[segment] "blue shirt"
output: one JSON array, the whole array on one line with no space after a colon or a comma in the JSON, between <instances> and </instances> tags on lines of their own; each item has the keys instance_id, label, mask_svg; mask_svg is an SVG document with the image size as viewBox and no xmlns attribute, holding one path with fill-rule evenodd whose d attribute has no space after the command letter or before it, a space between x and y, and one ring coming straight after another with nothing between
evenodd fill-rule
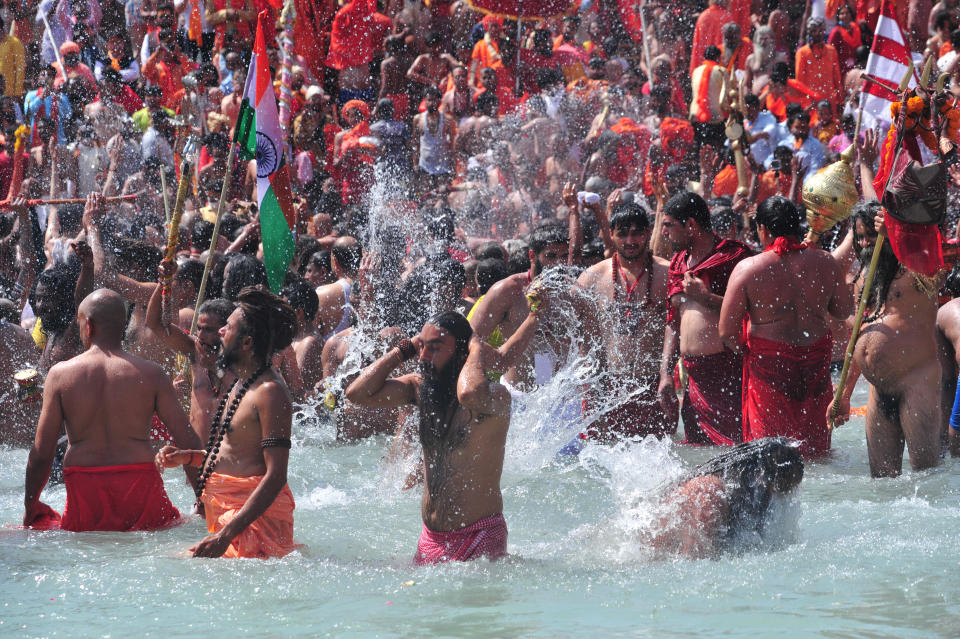
<instances>
[{"instance_id":1,"label":"blue shirt","mask_svg":"<svg viewBox=\"0 0 960 639\"><path fill-rule=\"evenodd\" d=\"M765 110L760 112L753 122L748 122L746 127L748 132L752 134L763 132L767 133L769 137L766 139L758 139L750 145L750 151L754 159L761 165L766 165L772 156L774 148L778 145L781 140L781 131L776 118L768 111Z\"/></svg>"},{"instance_id":2,"label":"blue shirt","mask_svg":"<svg viewBox=\"0 0 960 639\"><path fill-rule=\"evenodd\" d=\"M795 147L795 138L791 134L787 139L783 140L778 146L784 146L790 148L799 159L802 165L808 167L804 176L804 182L816 173L823 165L825 161L825 149L823 145L810 134L804 142L798 151Z\"/></svg>"}]
</instances>

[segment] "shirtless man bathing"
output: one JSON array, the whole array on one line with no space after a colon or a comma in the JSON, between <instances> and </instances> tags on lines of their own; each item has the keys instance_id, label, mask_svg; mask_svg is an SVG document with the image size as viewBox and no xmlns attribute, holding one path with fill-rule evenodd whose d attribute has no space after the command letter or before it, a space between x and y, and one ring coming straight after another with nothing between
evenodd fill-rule
<instances>
[{"instance_id":1,"label":"shirtless man bathing","mask_svg":"<svg viewBox=\"0 0 960 639\"><path fill-rule=\"evenodd\" d=\"M220 332L223 346L218 365L232 371L236 379L224 392L211 425L207 449L164 447L156 456L157 467L166 468L184 465L200 467L197 494L203 505L209 533L192 551L196 557L282 557L296 548L293 539L293 496L287 484L287 470L292 420L292 397L282 378L270 364L273 356L289 346L296 332L296 315L282 299L260 288L248 287L239 292L236 308Z\"/></svg>"},{"instance_id":2,"label":"shirtless man bathing","mask_svg":"<svg viewBox=\"0 0 960 639\"><path fill-rule=\"evenodd\" d=\"M832 336L826 315L845 320L853 310L853 300L840 263L827 252L800 244L801 214L791 201L781 196L773 196L760 203L755 218L757 233L764 251L737 264L730 276L720 313L719 333L729 350L744 353L743 386L743 441L769 436L786 436L801 441L801 454L822 454L830 449L830 433L823 418L832 399L832 386L829 369L832 349ZM743 319L749 319L749 328L744 334Z\"/></svg>"},{"instance_id":3,"label":"shirtless man bathing","mask_svg":"<svg viewBox=\"0 0 960 639\"><path fill-rule=\"evenodd\" d=\"M157 529L175 524L181 515L167 497L161 477L152 461L154 456L149 434L152 416L158 414L179 446L196 449L200 442L179 405L175 390L160 366L122 351L126 311L120 295L104 288L87 296L77 309L77 322L84 353L52 367L45 381L43 403L34 443L29 455L26 472L24 526L42 528L58 527L73 531L106 530L124 531ZM63 518L40 501L41 492L49 477L60 432L65 424L69 444L64 459L64 480L68 491ZM192 482L197 474L187 473Z\"/></svg>"},{"instance_id":4,"label":"shirtless man bathing","mask_svg":"<svg viewBox=\"0 0 960 639\"><path fill-rule=\"evenodd\" d=\"M493 559L506 555L507 527L502 513L503 503L500 484L511 405L510 395L503 385L488 382L484 372L484 353L492 353L492 349L477 337L466 320L456 312L443 312L429 319L415 338L402 341L361 373L346 391L346 397L356 405L383 408L417 405L420 417L419 438L422 445L425 480L421 510L423 526L414 562L421 565L455 560L464 561L484 556ZM389 377L397 367L413 357L419 357L420 373Z\"/></svg>"}]
</instances>

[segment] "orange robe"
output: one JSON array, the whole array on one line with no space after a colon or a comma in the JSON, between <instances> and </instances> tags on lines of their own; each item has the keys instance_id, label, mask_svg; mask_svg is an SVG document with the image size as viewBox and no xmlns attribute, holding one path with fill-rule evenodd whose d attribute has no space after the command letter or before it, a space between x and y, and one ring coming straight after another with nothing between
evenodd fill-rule
<instances>
[{"instance_id":1,"label":"orange robe","mask_svg":"<svg viewBox=\"0 0 960 639\"><path fill-rule=\"evenodd\" d=\"M234 558L238 557L261 558L282 557L299 547L293 540L293 514L295 503L289 486L285 485L274 501L265 512L233 540L223 556ZM215 534L233 519L262 481L263 476L239 477L213 473L206 482L202 496L208 531Z\"/></svg>"},{"instance_id":2,"label":"orange robe","mask_svg":"<svg viewBox=\"0 0 960 639\"><path fill-rule=\"evenodd\" d=\"M795 76L797 80L807 86L814 92L822 94L836 108L842 102L843 76L840 71L838 56L835 48L828 44L819 45L812 47L808 44L797 50L795 59L796 63Z\"/></svg>"},{"instance_id":3,"label":"orange robe","mask_svg":"<svg viewBox=\"0 0 960 639\"><path fill-rule=\"evenodd\" d=\"M722 46L722 26L734 20L730 13L724 8L718 5L712 5L702 12L697 20L693 37L689 70L691 74L703 62L703 53L708 46Z\"/></svg>"},{"instance_id":4,"label":"orange robe","mask_svg":"<svg viewBox=\"0 0 960 639\"><path fill-rule=\"evenodd\" d=\"M481 70L485 68L493 68L497 73L498 79L498 83L502 84L504 66L500 55L498 42L494 39L485 37L475 44L472 52L471 59L477 61L476 78L476 88L482 88L479 82Z\"/></svg>"}]
</instances>

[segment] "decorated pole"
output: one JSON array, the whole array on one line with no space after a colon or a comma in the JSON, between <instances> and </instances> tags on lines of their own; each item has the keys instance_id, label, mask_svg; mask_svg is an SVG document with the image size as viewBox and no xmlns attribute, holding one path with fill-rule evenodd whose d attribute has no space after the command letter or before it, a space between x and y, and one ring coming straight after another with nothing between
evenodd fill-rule
<instances>
[{"instance_id":1,"label":"decorated pole","mask_svg":"<svg viewBox=\"0 0 960 639\"><path fill-rule=\"evenodd\" d=\"M251 118L248 99L244 98L234 124L234 137L227 160L211 239L198 293L195 309L198 309L204 300L210 272L213 264L220 232L220 226L233 178L238 150L235 145L238 141L242 142L249 139L254 123ZM190 334L195 334L199 315L195 312L191 321Z\"/></svg>"},{"instance_id":2,"label":"decorated pole","mask_svg":"<svg viewBox=\"0 0 960 639\"><path fill-rule=\"evenodd\" d=\"M196 145L195 138L189 137L183 150L180 175L174 209L172 213L168 231L168 235L164 258L164 262L173 262L176 256L177 246L179 238L179 227L185 205L186 196L190 185L193 161ZM164 295L169 296L169 279L164 284Z\"/></svg>"},{"instance_id":3,"label":"decorated pole","mask_svg":"<svg viewBox=\"0 0 960 639\"><path fill-rule=\"evenodd\" d=\"M843 364L830 409L830 418L827 425L829 430L832 430L846 382L864 316L886 236L882 229L878 234L869 267L865 277L857 310L854 316L854 321ZM911 62L901 82L898 93L902 101L914 71L914 67ZM927 64L920 82L920 87L925 87L930 72L932 57ZM882 198L883 193L877 194Z\"/></svg>"},{"instance_id":4,"label":"decorated pole","mask_svg":"<svg viewBox=\"0 0 960 639\"><path fill-rule=\"evenodd\" d=\"M294 54L293 47L294 25L296 17L296 11L293 0L285 0L281 15L282 31L279 38L281 58L280 81L280 92L278 102L278 110L281 127L284 131L288 130L291 115L292 95L292 70ZM285 146L289 148L289 143Z\"/></svg>"},{"instance_id":5,"label":"decorated pole","mask_svg":"<svg viewBox=\"0 0 960 639\"><path fill-rule=\"evenodd\" d=\"M29 199L25 202L27 206L52 205L77 204L82 204L86 202L86 198L76 198ZM128 194L121 196L116 196L104 197L103 201L107 203L114 203L134 200L139 196L136 194ZM0 202L0 208L7 209L11 207L11 202L13 198L10 197Z\"/></svg>"}]
</instances>

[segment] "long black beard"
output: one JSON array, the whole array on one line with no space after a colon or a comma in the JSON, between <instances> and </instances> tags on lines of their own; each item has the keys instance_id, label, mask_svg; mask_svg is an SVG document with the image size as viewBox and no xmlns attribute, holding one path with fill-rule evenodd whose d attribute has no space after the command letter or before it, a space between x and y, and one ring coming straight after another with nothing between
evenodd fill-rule
<instances>
[{"instance_id":1,"label":"long black beard","mask_svg":"<svg viewBox=\"0 0 960 639\"><path fill-rule=\"evenodd\" d=\"M237 359L235 349L232 350L222 349L217 358L216 365L219 370L225 371L235 364Z\"/></svg>"},{"instance_id":2,"label":"long black beard","mask_svg":"<svg viewBox=\"0 0 960 639\"><path fill-rule=\"evenodd\" d=\"M423 362L419 365L422 376L419 394L419 403L420 422L419 431L421 442L426 448L434 448L446 440L450 427L450 416L455 412L456 396L456 385L462 363L458 367L452 359L443 369L438 370L429 362Z\"/></svg>"}]
</instances>

